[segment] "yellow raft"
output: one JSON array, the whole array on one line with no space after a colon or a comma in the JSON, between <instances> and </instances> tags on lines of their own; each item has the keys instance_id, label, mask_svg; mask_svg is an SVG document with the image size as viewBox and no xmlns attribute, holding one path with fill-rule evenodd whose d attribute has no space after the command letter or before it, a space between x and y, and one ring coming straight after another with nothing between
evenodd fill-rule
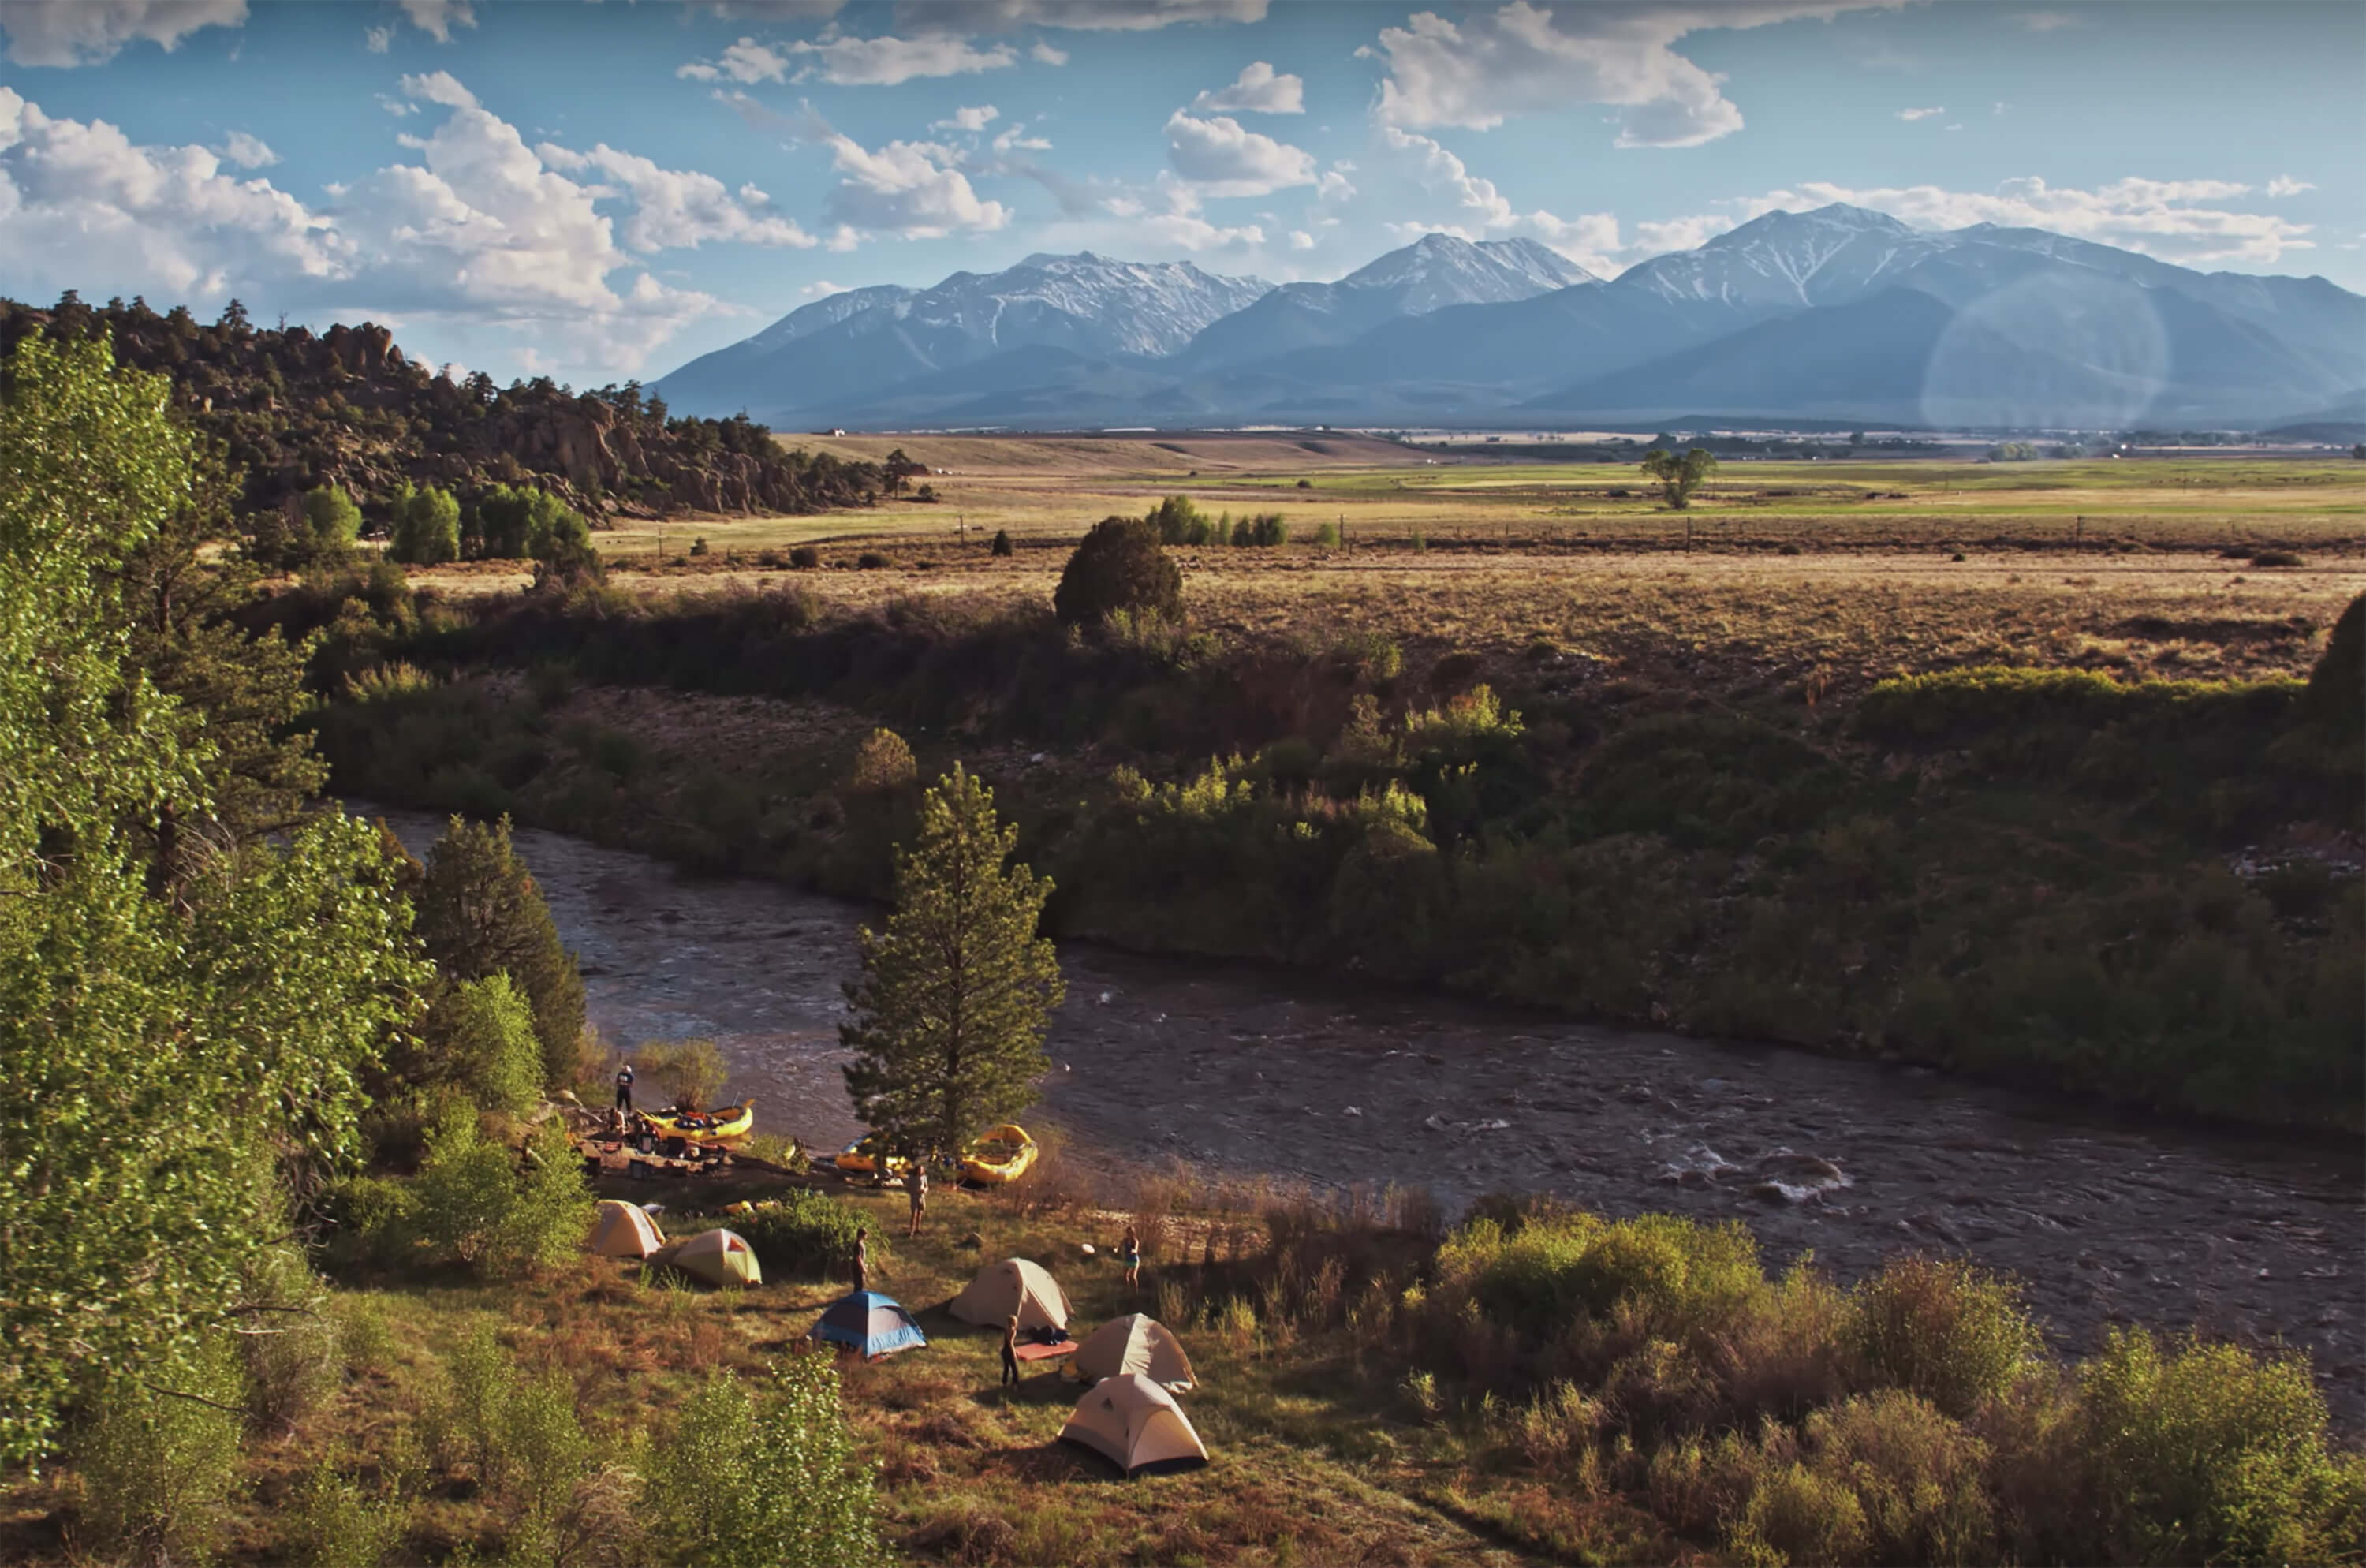
<instances>
[{"instance_id":1,"label":"yellow raft","mask_svg":"<svg viewBox=\"0 0 2366 1568\"><path fill-rule=\"evenodd\" d=\"M857 1174L871 1174L878 1168L874 1151L879 1147L876 1136L866 1135L849 1144L834 1157L833 1166L842 1172ZM900 1175L908 1169L909 1161L901 1156L889 1156L887 1161L887 1173L892 1177Z\"/></svg>"},{"instance_id":2,"label":"yellow raft","mask_svg":"<svg viewBox=\"0 0 2366 1568\"><path fill-rule=\"evenodd\" d=\"M660 1137L678 1137L699 1143L726 1142L747 1138L752 1131L754 1106L752 1100L738 1105L723 1107L705 1112L691 1112L675 1109L640 1113L652 1131Z\"/></svg>"},{"instance_id":3,"label":"yellow raft","mask_svg":"<svg viewBox=\"0 0 2366 1568\"><path fill-rule=\"evenodd\" d=\"M999 1185L1014 1181L1028 1172L1039 1155L1039 1145L1023 1129L1014 1124L1005 1124L989 1130L966 1152L962 1162L963 1172L969 1180L986 1185Z\"/></svg>"}]
</instances>

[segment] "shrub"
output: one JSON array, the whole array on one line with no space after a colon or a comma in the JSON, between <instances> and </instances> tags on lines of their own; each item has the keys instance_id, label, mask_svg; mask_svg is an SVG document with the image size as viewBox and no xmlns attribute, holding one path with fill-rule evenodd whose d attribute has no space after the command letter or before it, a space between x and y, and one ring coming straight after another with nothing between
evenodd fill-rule
<instances>
[{"instance_id":1,"label":"shrub","mask_svg":"<svg viewBox=\"0 0 2366 1568\"><path fill-rule=\"evenodd\" d=\"M1164 545L1195 545L1208 542L1211 526L1210 521L1188 496L1173 495L1167 497L1144 519Z\"/></svg>"},{"instance_id":2,"label":"shrub","mask_svg":"<svg viewBox=\"0 0 2366 1568\"><path fill-rule=\"evenodd\" d=\"M908 743L894 731L884 728L873 730L859 746L849 779L849 789L857 794L887 793L907 789L917 782L917 761Z\"/></svg>"},{"instance_id":3,"label":"shrub","mask_svg":"<svg viewBox=\"0 0 2366 1568\"><path fill-rule=\"evenodd\" d=\"M436 1253L497 1274L513 1274L557 1263L580 1250L595 1207L567 1133L554 1122L535 1135L524 1168L507 1149L485 1137L475 1111L453 1105L428 1136L426 1157L410 1189L411 1233Z\"/></svg>"},{"instance_id":4,"label":"shrub","mask_svg":"<svg viewBox=\"0 0 2366 1568\"><path fill-rule=\"evenodd\" d=\"M652 1450L648 1497L651 1534L670 1543L677 1560L692 1568L737 1568L755 1561L783 1568L865 1568L884 1562L871 1472L856 1463L840 1399L837 1369L829 1357L794 1353L774 1363L768 1377L751 1386L729 1371L716 1371L686 1403L669 1439Z\"/></svg>"},{"instance_id":5,"label":"shrub","mask_svg":"<svg viewBox=\"0 0 2366 1568\"><path fill-rule=\"evenodd\" d=\"M340 485L322 485L306 493L303 502L304 513L316 545L325 550L338 550L354 543L358 536L362 519L360 512L353 499Z\"/></svg>"},{"instance_id":6,"label":"shrub","mask_svg":"<svg viewBox=\"0 0 2366 1568\"><path fill-rule=\"evenodd\" d=\"M865 1223L862 1213L818 1192L795 1189L737 1223L735 1228L755 1251L767 1277L824 1276L851 1257L856 1231ZM874 1258L881 1244L873 1242Z\"/></svg>"},{"instance_id":7,"label":"shrub","mask_svg":"<svg viewBox=\"0 0 2366 1568\"><path fill-rule=\"evenodd\" d=\"M1137 519L1112 516L1093 526L1071 555L1054 593L1054 611L1063 625L1096 626L1116 611L1147 612L1170 619L1181 616L1181 576L1150 525Z\"/></svg>"},{"instance_id":8,"label":"shrub","mask_svg":"<svg viewBox=\"0 0 2366 1568\"><path fill-rule=\"evenodd\" d=\"M542 1050L545 1082L564 1085L575 1077L584 1016L582 983L572 953L566 950L528 869L513 849L509 820L489 825L456 818L430 852L415 903L417 931L439 972L456 982L505 972L528 998Z\"/></svg>"},{"instance_id":9,"label":"shrub","mask_svg":"<svg viewBox=\"0 0 2366 1568\"><path fill-rule=\"evenodd\" d=\"M888 569L892 564L890 558L883 553L876 551L863 551L859 554L856 563L857 569L865 570Z\"/></svg>"},{"instance_id":10,"label":"shrub","mask_svg":"<svg viewBox=\"0 0 2366 1568\"><path fill-rule=\"evenodd\" d=\"M446 1469L464 1465L473 1470L481 1489L498 1493L507 1470L507 1412L520 1382L515 1363L490 1323L480 1323L455 1345L445 1360L443 1383L428 1416L437 1459Z\"/></svg>"},{"instance_id":11,"label":"shrub","mask_svg":"<svg viewBox=\"0 0 2366 1568\"><path fill-rule=\"evenodd\" d=\"M239 1472L243 1382L227 1336L212 1333L176 1360L120 1369L100 1390L72 1450L82 1488L82 1518L100 1542L159 1562L208 1557Z\"/></svg>"},{"instance_id":12,"label":"shrub","mask_svg":"<svg viewBox=\"0 0 2366 1568\"><path fill-rule=\"evenodd\" d=\"M1804 1428L1813 1473L1853 1499L1863 1527L1863 1560L1872 1563L1966 1564L1996 1561L1994 1516L1984 1483L1989 1449L1979 1439L1916 1395L1888 1390L1810 1415ZM1818 1553L1807 1556L1809 1561L1836 1561Z\"/></svg>"},{"instance_id":13,"label":"shrub","mask_svg":"<svg viewBox=\"0 0 2366 1568\"><path fill-rule=\"evenodd\" d=\"M544 1060L529 1004L506 974L496 974L449 987L434 1003L422 1027L422 1059L413 1068L415 1082L456 1085L480 1109L521 1117L542 1100Z\"/></svg>"},{"instance_id":14,"label":"shrub","mask_svg":"<svg viewBox=\"0 0 2366 1568\"><path fill-rule=\"evenodd\" d=\"M398 1495L374 1495L324 1461L296 1486L282 1540L291 1560L301 1568L377 1568L402 1540L408 1509Z\"/></svg>"},{"instance_id":15,"label":"shrub","mask_svg":"<svg viewBox=\"0 0 2366 1568\"><path fill-rule=\"evenodd\" d=\"M1014 546L1008 529L997 529L992 539L990 546L990 555L997 557L1011 557L1014 553Z\"/></svg>"},{"instance_id":16,"label":"shrub","mask_svg":"<svg viewBox=\"0 0 2366 1568\"><path fill-rule=\"evenodd\" d=\"M2255 568L2276 569L2300 568L2306 564L2304 558L2290 550L2271 548L2259 550L2251 558L2251 563Z\"/></svg>"},{"instance_id":17,"label":"shrub","mask_svg":"<svg viewBox=\"0 0 2366 1568\"><path fill-rule=\"evenodd\" d=\"M1531 1218L1509 1236L1493 1222L1479 1220L1451 1239L1439 1254L1440 1273L1468 1279L1473 1295L1486 1314L1538 1343L1555 1338L1578 1314L1605 1317L1623 1307L1638 1330L1662 1336L1679 1336L1723 1320L1764 1283L1754 1239L1738 1222L1707 1227L1676 1215L1649 1214L1616 1223L1582 1213Z\"/></svg>"},{"instance_id":18,"label":"shrub","mask_svg":"<svg viewBox=\"0 0 2366 1568\"><path fill-rule=\"evenodd\" d=\"M303 1253L294 1247L276 1247L254 1255L245 1266L244 1303L255 1309L243 1325L252 1331L236 1336L246 1377L250 1419L260 1430L283 1431L306 1414L325 1403L341 1385L344 1365L340 1319L332 1314L330 1293L313 1273Z\"/></svg>"},{"instance_id":19,"label":"shrub","mask_svg":"<svg viewBox=\"0 0 2366 1568\"><path fill-rule=\"evenodd\" d=\"M387 664L373 665L345 677L344 693L347 701L362 704L392 701L434 691L437 682L430 673L406 661L400 660Z\"/></svg>"},{"instance_id":20,"label":"shrub","mask_svg":"<svg viewBox=\"0 0 2366 1568\"><path fill-rule=\"evenodd\" d=\"M809 546L801 546L791 548L788 558L790 566L797 570L816 570L821 566L820 553L817 547Z\"/></svg>"},{"instance_id":21,"label":"shrub","mask_svg":"<svg viewBox=\"0 0 2366 1568\"><path fill-rule=\"evenodd\" d=\"M712 552L705 536L697 536L693 540L689 551L690 556L695 558L707 556Z\"/></svg>"},{"instance_id":22,"label":"shrub","mask_svg":"<svg viewBox=\"0 0 2366 1568\"><path fill-rule=\"evenodd\" d=\"M2165 1350L2148 1333L2121 1330L2079 1371L2079 1447L2100 1509L2101 1538L2092 1547L2116 1560L2152 1562L2288 1562L2353 1560L2366 1543L2366 1463L2354 1454L2337 1455L2327 1443L2327 1410L2303 1359L2261 1359L2236 1347L2190 1341Z\"/></svg>"},{"instance_id":23,"label":"shrub","mask_svg":"<svg viewBox=\"0 0 2366 1568\"><path fill-rule=\"evenodd\" d=\"M1898 1259L1860 1283L1853 1293L1844 1334L1858 1380L1865 1386L1897 1388L1918 1394L1947 1415L1962 1418L2009 1390L2040 1346L2035 1329L2021 1305L2017 1285L1962 1262L1913 1257Z\"/></svg>"},{"instance_id":24,"label":"shrub","mask_svg":"<svg viewBox=\"0 0 2366 1568\"><path fill-rule=\"evenodd\" d=\"M2302 703L2304 712L2316 723L2352 728L2366 721L2366 592L2354 597L2337 619L2321 657L2311 674Z\"/></svg>"},{"instance_id":25,"label":"shrub","mask_svg":"<svg viewBox=\"0 0 2366 1568\"><path fill-rule=\"evenodd\" d=\"M647 1041L632 1054L640 1076L653 1084L673 1105L687 1110L704 1110L715 1100L727 1081L728 1067L717 1043L710 1038L693 1038L677 1041Z\"/></svg>"}]
</instances>

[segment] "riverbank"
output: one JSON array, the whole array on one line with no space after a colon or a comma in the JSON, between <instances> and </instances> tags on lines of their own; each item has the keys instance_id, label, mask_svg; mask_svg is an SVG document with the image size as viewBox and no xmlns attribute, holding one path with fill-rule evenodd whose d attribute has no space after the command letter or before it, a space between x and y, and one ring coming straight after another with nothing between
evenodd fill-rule
<instances>
[{"instance_id":1,"label":"riverbank","mask_svg":"<svg viewBox=\"0 0 2366 1568\"><path fill-rule=\"evenodd\" d=\"M2057 1100L1962 1084L1921 1069L1575 1023L1549 1015L1343 983L1280 969L1154 959L1070 942L1062 947L1070 1000L1054 1020L1044 1110L1087 1166L1116 1172L1175 1162L1195 1174L1338 1190L1355 1184L1428 1188L1452 1211L1491 1192L1545 1192L1614 1216L1658 1211L1746 1224L1776 1263L1808 1251L1840 1280L1860 1279L1904 1250L1955 1254L2016 1273L2056 1348L2083 1353L2114 1323L2186 1328L2308 1350L2322 1390L2346 1420L2366 1419L2366 1325L2356 1305L2366 1210L2345 1151L2104 1121ZM525 829L515 839L569 944L583 958L589 1014L612 1043L695 1034L715 1037L734 1064L728 1097L758 1096L760 1129L829 1148L857 1132L838 1074L839 983L854 976L852 927L871 915L863 907L749 879L691 877L651 857ZM393 811L390 822L416 852L441 829L434 814Z\"/></svg>"}]
</instances>

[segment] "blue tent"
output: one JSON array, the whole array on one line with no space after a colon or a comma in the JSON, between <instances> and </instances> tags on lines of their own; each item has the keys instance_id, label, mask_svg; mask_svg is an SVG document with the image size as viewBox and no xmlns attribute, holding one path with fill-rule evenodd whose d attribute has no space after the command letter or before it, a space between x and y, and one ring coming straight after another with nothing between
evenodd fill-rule
<instances>
[{"instance_id":1,"label":"blue tent","mask_svg":"<svg viewBox=\"0 0 2366 1568\"><path fill-rule=\"evenodd\" d=\"M851 1294L826 1307L810 1334L817 1340L851 1346L870 1359L928 1343L910 1314L896 1302L878 1292L866 1291Z\"/></svg>"}]
</instances>

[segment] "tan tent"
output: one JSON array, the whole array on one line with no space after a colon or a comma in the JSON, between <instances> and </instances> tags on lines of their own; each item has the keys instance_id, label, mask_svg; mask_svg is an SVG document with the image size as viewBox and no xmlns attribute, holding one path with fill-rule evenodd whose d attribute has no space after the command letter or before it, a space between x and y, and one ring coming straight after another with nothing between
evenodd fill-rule
<instances>
[{"instance_id":1,"label":"tan tent","mask_svg":"<svg viewBox=\"0 0 2366 1568\"><path fill-rule=\"evenodd\" d=\"M1073 1373L1089 1382L1130 1373L1141 1375L1174 1392L1189 1391L1195 1383L1194 1372L1179 1340L1166 1325L1142 1314L1119 1317L1101 1325L1083 1340L1070 1363Z\"/></svg>"},{"instance_id":2,"label":"tan tent","mask_svg":"<svg viewBox=\"0 0 2366 1568\"><path fill-rule=\"evenodd\" d=\"M1123 1373L1102 1381L1086 1393L1060 1434L1061 1439L1087 1448L1114 1461L1128 1476L1195 1468L1208 1463L1208 1453L1176 1398L1152 1380L1136 1373Z\"/></svg>"},{"instance_id":3,"label":"tan tent","mask_svg":"<svg viewBox=\"0 0 2366 1568\"><path fill-rule=\"evenodd\" d=\"M1071 1309L1057 1281L1042 1267L1024 1258L1010 1258L985 1267L951 1303L950 1313L963 1322L1000 1329L1013 1314L1018 1314L1021 1332L1046 1326L1065 1331Z\"/></svg>"},{"instance_id":4,"label":"tan tent","mask_svg":"<svg viewBox=\"0 0 2366 1568\"><path fill-rule=\"evenodd\" d=\"M759 1285L762 1282L760 1265L749 1243L729 1229L719 1229L703 1233L664 1248L654 1259L719 1286Z\"/></svg>"},{"instance_id":5,"label":"tan tent","mask_svg":"<svg viewBox=\"0 0 2366 1568\"><path fill-rule=\"evenodd\" d=\"M614 1199L600 1201L590 1244L592 1251L601 1256L647 1258L665 1245L665 1238L651 1217L637 1206Z\"/></svg>"}]
</instances>

